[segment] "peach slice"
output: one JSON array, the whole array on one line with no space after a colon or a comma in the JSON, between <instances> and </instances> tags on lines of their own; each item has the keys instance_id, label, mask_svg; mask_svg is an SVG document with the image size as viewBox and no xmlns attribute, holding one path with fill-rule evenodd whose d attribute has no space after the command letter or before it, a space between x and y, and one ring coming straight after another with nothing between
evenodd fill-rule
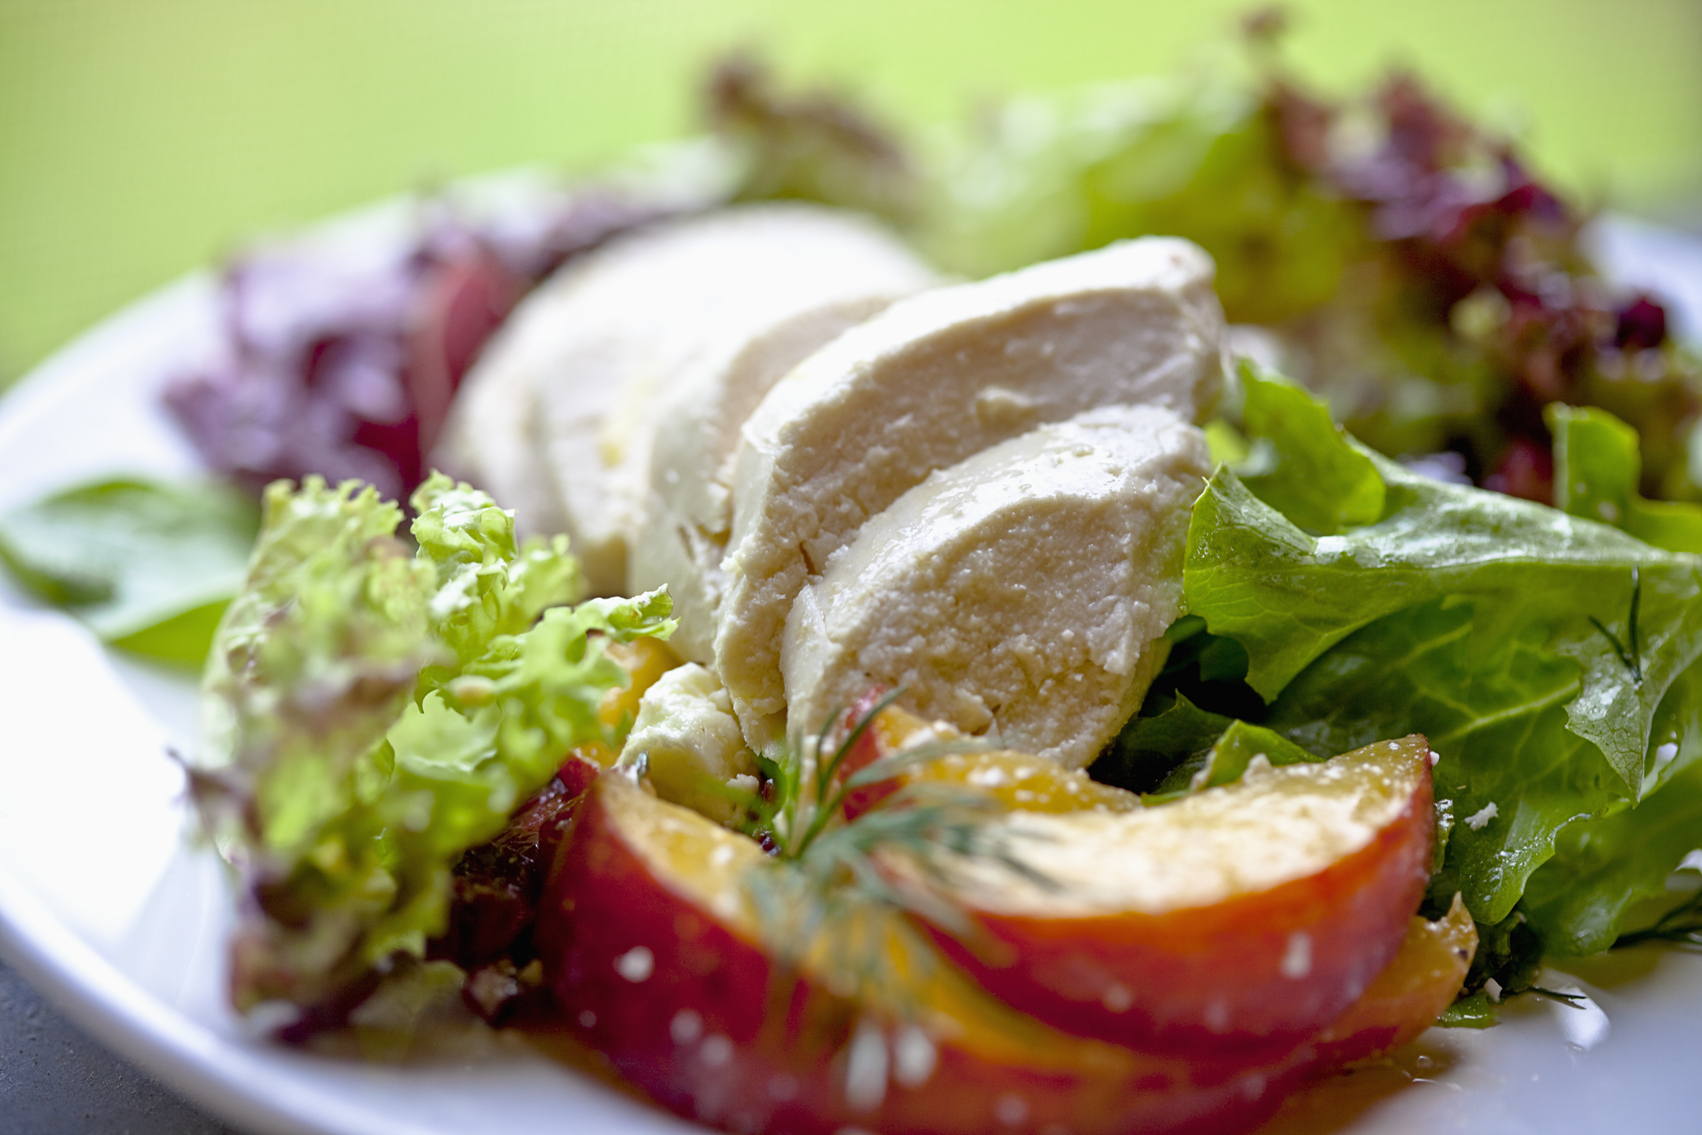
<instances>
[{"instance_id":1,"label":"peach slice","mask_svg":"<svg viewBox=\"0 0 1702 1135\"><path fill-rule=\"evenodd\" d=\"M1157 1055L1066 1035L1000 1005L944 962L890 908L844 899L813 936L793 937L794 963L782 963L752 901L764 873L793 870L766 859L756 843L605 773L587 794L564 844L540 914L539 941L548 981L570 1028L659 1103L682 1115L737 1132L833 1133L849 1128L890 1133L1034 1133L1038 1135L1243 1130L1260 1120L1315 1067L1316 1053L1308 1044L1252 1060Z\"/></svg>"},{"instance_id":2,"label":"peach slice","mask_svg":"<svg viewBox=\"0 0 1702 1135\"><path fill-rule=\"evenodd\" d=\"M1241 782L1135 812L1014 813L999 821L1018 857L1045 879L1036 882L986 860L945 861L946 880L927 883L968 916L969 927L930 927L941 946L995 996L1065 1032L1169 1052L1280 1048L1314 1035L1343 1012L1397 953L1426 883L1434 833L1428 742L1418 736L1371 745L1326 762L1275 767L1256 759ZM919 872L889 858L894 874L921 886Z\"/></svg>"},{"instance_id":3,"label":"peach slice","mask_svg":"<svg viewBox=\"0 0 1702 1135\"><path fill-rule=\"evenodd\" d=\"M1435 923L1414 915L1396 956L1352 1005L1315 1040L1319 1061L1326 1070L1385 1054L1415 1039L1440 1016L1458 995L1470 966L1477 943L1476 925L1458 894L1447 913Z\"/></svg>"},{"instance_id":4,"label":"peach slice","mask_svg":"<svg viewBox=\"0 0 1702 1135\"><path fill-rule=\"evenodd\" d=\"M889 778L854 788L847 795L843 813L850 820L907 786L926 785L970 791L992 799L1005 809L1057 813L1087 810L1121 812L1140 810L1142 803L1139 795L1091 780L1087 774L1029 754L1008 750L988 750L969 752L948 752L920 760ZM841 777L848 778L876 761L918 750L919 746L961 738L950 726L930 722L897 706L888 705L875 711L883 691L876 688L846 711L839 726L841 733L848 736L865 713L876 712L866 729L854 742L841 766Z\"/></svg>"},{"instance_id":5,"label":"peach slice","mask_svg":"<svg viewBox=\"0 0 1702 1135\"><path fill-rule=\"evenodd\" d=\"M665 642L651 638L638 638L629 643L607 642L605 648L609 655L629 672L628 685L607 690L598 706L597 721L606 729L622 733L631 726L644 693L666 672L681 665L681 660ZM575 748L572 754L601 767L612 766L619 753L594 737Z\"/></svg>"}]
</instances>

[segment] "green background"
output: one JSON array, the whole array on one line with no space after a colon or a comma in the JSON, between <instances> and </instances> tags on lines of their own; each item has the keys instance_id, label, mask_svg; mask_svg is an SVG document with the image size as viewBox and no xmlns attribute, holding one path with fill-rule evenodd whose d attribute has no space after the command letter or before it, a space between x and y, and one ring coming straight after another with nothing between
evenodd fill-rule
<instances>
[{"instance_id":1,"label":"green background","mask_svg":"<svg viewBox=\"0 0 1702 1135\"><path fill-rule=\"evenodd\" d=\"M1221 0L853 0L553 0L0 0L0 382L16 376L95 319L248 237L441 178L537 160L586 166L634 141L675 136L694 128L694 91L706 60L731 45L762 48L788 72L866 91L878 107L916 121L954 120L981 98L1176 68L1227 37L1246 3ZM1697 0L1315 0L1294 4L1289 56L1317 85L1336 91L1363 84L1392 62L1413 65L1467 109L1523 131L1542 168L1585 197L1692 224L1702 199L1702 3Z\"/></svg>"}]
</instances>

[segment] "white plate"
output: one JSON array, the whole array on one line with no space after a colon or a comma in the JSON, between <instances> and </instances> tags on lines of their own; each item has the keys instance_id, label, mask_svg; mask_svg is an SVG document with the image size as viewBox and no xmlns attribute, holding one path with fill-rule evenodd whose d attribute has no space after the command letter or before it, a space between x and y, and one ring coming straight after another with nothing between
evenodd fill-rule
<instances>
[{"instance_id":1,"label":"white plate","mask_svg":"<svg viewBox=\"0 0 1702 1135\"><path fill-rule=\"evenodd\" d=\"M33 603L0 579L0 926L0 953L93 1035L233 1124L265 1132L438 1135L687 1131L696 1129L540 1056L512 1037L496 1036L415 1063L382 1065L307 1055L265 1042L225 1007L222 941L232 913L231 893L215 856L184 841L183 776L166 751L193 743L193 683L104 649L77 622ZM1484 1032L1431 1030L1394 1068L1340 1078L1291 1101L1272 1126L1286 1131L1536 1133L1695 1129L1693 1078L1702 1050L1702 955L1647 949L1546 975L1549 986L1586 994L1583 1009L1527 998L1512 1007L1503 1026ZM158 387L214 348L215 316L210 282L196 277L144 300L92 331L41 367L0 403L0 508L107 473L185 474L197 468L192 452L157 405ZM1702 242L1620 224L1601 233L1600 256L1616 274L1664 282L1688 307L1682 325L1702 328Z\"/></svg>"}]
</instances>

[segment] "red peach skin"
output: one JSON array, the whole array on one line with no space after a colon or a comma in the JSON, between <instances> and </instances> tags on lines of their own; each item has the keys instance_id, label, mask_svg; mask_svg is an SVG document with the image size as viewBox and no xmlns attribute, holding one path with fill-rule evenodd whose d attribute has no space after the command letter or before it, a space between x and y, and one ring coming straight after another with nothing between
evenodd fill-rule
<instances>
[{"instance_id":1,"label":"red peach skin","mask_svg":"<svg viewBox=\"0 0 1702 1135\"><path fill-rule=\"evenodd\" d=\"M865 985L855 996L830 992L817 949L797 969L783 970L766 949L744 885L751 872L774 869L754 842L641 791L614 774L604 774L587 794L564 844L540 914L539 941L548 981L569 1027L658 1103L681 1115L735 1132L825 1135L851 1128L900 1135L986 1135L991 1132L1040 1135L1243 1131L1266 1116L1316 1065L1316 1051L1308 1044L1255 1060L1160 1056L1062 1034L995 1001L930 954L918 936L897 980ZM826 935L874 932L874 940L893 944L904 933L900 920L879 908L865 908L826 928Z\"/></svg>"},{"instance_id":2,"label":"red peach skin","mask_svg":"<svg viewBox=\"0 0 1702 1135\"><path fill-rule=\"evenodd\" d=\"M1380 742L1327 762L1251 770L1242 782L1128 814L1011 815L1009 827L1039 836L1017 850L1034 868L1064 885L1056 893L974 869L943 896L970 914L975 932L957 938L947 927L932 928L940 945L998 999L1067 1033L1163 1052L1281 1051L1320 1032L1354 1002L1397 953L1426 883L1434 833L1429 748L1423 736Z\"/></svg>"},{"instance_id":3,"label":"red peach skin","mask_svg":"<svg viewBox=\"0 0 1702 1135\"><path fill-rule=\"evenodd\" d=\"M1458 994L1469 969L1477 943L1476 927L1460 896L1456 895L1449 911L1435 923L1418 916L1411 918L1406 936L1394 960L1373 981L1362 996L1315 1041L1321 1068L1325 1073L1345 1064L1381 1056L1415 1039L1445 1011Z\"/></svg>"}]
</instances>

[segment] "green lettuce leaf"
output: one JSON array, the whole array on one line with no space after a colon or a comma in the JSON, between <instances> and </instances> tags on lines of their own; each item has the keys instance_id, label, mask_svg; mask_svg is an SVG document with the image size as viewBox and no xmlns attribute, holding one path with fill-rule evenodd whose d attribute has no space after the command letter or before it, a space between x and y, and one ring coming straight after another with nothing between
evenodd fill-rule
<instances>
[{"instance_id":1,"label":"green lettuce leaf","mask_svg":"<svg viewBox=\"0 0 1702 1135\"><path fill-rule=\"evenodd\" d=\"M106 642L139 653L194 667L201 665L226 604L240 587L260 517L252 503L237 490L210 483L172 485L118 478L64 491L0 515L0 558L23 586L74 615Z\"/></svg>"},{"instance_id":2,"label":"green lettuce leaf","mask_svg":"<svg viewBox=\"0 0 1702 1135\"><path fill-rule=\"evenodd\" d=\"M1424 480L1321 424L1319 409L1293 388L1249 374L1247 423L1263 451L1257 475L1245 481L1226 468L1214 475L1192 518L1185 588L1189 612L1248 652L1247 682L1270 702L1263 724L1321 757L1383 738L1422 731L1440 754L1436 792L1456 818L1438 885L1459 887L1480 923L1503 921L1565 827L1627 807L1661 784L1644 773L1660 742L1656 710L1702 652L1702 558L1650 546L1608 526L1496 494ZM1366 511L1365 462L1383 483L1384 500L1376 516ZM1317 535L1302 528L1284 509L1292 509Z\"/></svg>"},{"instance_id":3,"label":"green lettuce leaf","mask_svg":"<svg viewBox=\"0 0 1702 1135\"><path fill-rule=\"evenodd\" d=\"M603 643L672 633L666 593L561 607L584 587L564 539L516 545L512 516L476 491L435 474L413 496L415 548L396 537L401 509L351 482L332 490L317 478L271 485L245 588L226 612L203 682L203 746L194 774L195 797L227 853L245 872L253 901L233 942L233 997L240 1009L274 997L311 1007L338 998L399 951L417 956L447 921L451 870L461 853L498 833L514 809L545 784L573 747L592 740L613 743L595 716L604 693L627 684L627 671L604 652Z\"/></svg>"},{"instance_id":4,"label":"green lettuce leaf","mask_svg":"<svg viewBox=\"0 0 1702 1135\"><path fill-rule=\"evenodd\" d=\"M1347 442L1342 428L1332 420L1329 410L1303 390L1259 369L1244 359L1240 367L1244 392L1243 423L1248 434L1260 440L1247 460L1238 466L1239 477L1256 496L1312 535L1335 535L1349 528L1372 524L1382 518L1387 492L1375 462ZM1273 439L1282 438L1280 454Z\"/></svg>"},{"instance_id":5,"label":"green lettuce leaf","mask_svg":"<svg viewBox=\"0 0 1702 1135\"><path fill-rule=\"evenodd\" d=\"M1234 721L1222 733L1212 747L1197 783L1189 785L1194 791L1237 783L1253 760L1264 759L1273 767L1318 761L1326 758L1314 754L1274 730L1242 721Z\"/></svg>"},{"instance_id":6,"label":"green lettuce leaf","mask_svg":"<svg viewBox=\"0 0 1702 1135\"><path fill-rule=\"evenodd\" d=\"M1553 402L1545 408L1545 417L1553 435L1555 507L1569 514L1614 525L1647 544L1674 551L1702 553L1702 506L1690 503L1654 501L1643 498L1637 491L1642 465L1637 431L1614 415L1600 408L1576 408Z\"/></svg>"},{"instance_id":7,"label":"green lettuce leaf","mask_svg":"<svg viewBox=\"0 0 1702 1135\"><path fill-rule=\"evenodd\" d=\"M1212 746L1234 719L1224 714L1202 710L1180 692L1160 711L1135 717L1125 726L1108 753L1095 762L1091 772L1095 779L1139 792L1169 792L1172 775L1179 768L1188 768L1188 775L1203 765Z\"/></svg>"},{"instance_id":8,"label":"green lettuce leaf","mask_svg":"<svg viewBox=\"0 0 1702 1135\"><path fill-rule=\"evenodd\" d=\"M981 132L960 142L947 159L922 233L928 253L948 270L981 276L1102 246L1119 239L1158 233L1186 236L1208 250L1217 264L1217 291L1232 322L1273 323L1318 306L1336 293L1344 271L1366 244L1360 213L1298 170L1283 156L1279 125L1247 86L1225 77L1200 75L1175 81L1113 84L1059 96L1015 101L983 117Z\"/></svg>"},{"instance_id":9,"label":"green lettuce leaf","mask_svg":"<svg viewBox=\"0 0 1702 1135\"><path fill-rule=\"evenodd\" d=\"M1667 877L1689 853L1702 847L1702 666L1692 666L1669 691L1657 718L1656 741L1646 778L1654 782L1649 797L1635 807L1565 828L1556 840L1555 855L1530 878L1524 906L1533 922L1544 929L1549 950L1557 954L1583 955L1606 949L1627 929L1627 920L1639 902L1665 896Z\"/></svg>"}]
</instances>

